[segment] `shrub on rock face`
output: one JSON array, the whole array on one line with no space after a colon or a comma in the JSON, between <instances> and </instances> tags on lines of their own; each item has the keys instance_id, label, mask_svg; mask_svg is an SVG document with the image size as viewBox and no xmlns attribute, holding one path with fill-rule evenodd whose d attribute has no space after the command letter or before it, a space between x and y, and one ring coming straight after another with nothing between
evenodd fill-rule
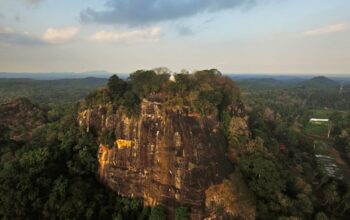
<instances>
[{"instance_id":1,"label":"shrub on rock face","mask_svg":"<svg viewBox=\"0 0 350 220\"><path fill-rule=\"evenodd\" d=\"M0 124L0 141L3 140L4 140L8 139L8 136L10 131L8 127L2 124Z\"/></svg>"},{"instance_id":2,"label":"shrub on rock face","mask_svg":"<svg viewBox=\"0 0 350 220\"><path fill-rule=\"evenodd\" d=\"M188 208L184 207L178 207L176 210L175 216L175 220L186 220L190 219L189 212Z\"/></svg>"},{"instance_id":3,"label":"shrub on rock face","mask_svg":"<svg viewBox=\"0 0 350 220\"><path fill-rule=\"evenodd\" d=\"M316 220L328 220L328 219L327 215L323 212L320 212L316 214L315 219Z\"/></svg>"},{"instance_id":4,"label":"shrub on rock face","mask_svg":"<svg viewBox=\"0 0 350 220\"><path fill-rule=\"evenodd\" d=\"M151 213L149 219L150 220L166 220L166 215L165 208L163 206L159 205L152 208Z\"/></svg>"}]
</instances>

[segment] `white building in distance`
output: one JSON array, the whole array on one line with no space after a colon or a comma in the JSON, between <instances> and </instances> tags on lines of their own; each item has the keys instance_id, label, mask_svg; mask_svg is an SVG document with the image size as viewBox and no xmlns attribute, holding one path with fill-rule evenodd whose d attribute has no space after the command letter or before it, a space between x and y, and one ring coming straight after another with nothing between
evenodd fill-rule
<instances>
[{"instance_id":1,"label":"white building in distance","mask_svg":"<svg viewBox=\"0 0 350 220\"><path fill-rule=\"evenodd\" d=\"M323 122L329 122L329 119L324 119L312 118L311 117L310 122L314 122L318 123Z\"/></svg>"}]
</instances>

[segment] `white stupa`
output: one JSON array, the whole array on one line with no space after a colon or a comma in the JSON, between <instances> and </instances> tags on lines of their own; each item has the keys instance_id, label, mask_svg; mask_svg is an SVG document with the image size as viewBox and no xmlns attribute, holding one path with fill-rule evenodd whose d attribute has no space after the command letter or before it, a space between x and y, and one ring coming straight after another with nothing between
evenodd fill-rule
<instances>
[{"instance_id":1,"label":"white stupa","mask_svg":"<svg viewBox=\"0 0 350 220\"><path fill-rule=\"evenodd\" d=\"M176 80L174 74L171 74L171 77L169 79L170 81L175 82L176 82Z\"/></svg>"}]
</instances>

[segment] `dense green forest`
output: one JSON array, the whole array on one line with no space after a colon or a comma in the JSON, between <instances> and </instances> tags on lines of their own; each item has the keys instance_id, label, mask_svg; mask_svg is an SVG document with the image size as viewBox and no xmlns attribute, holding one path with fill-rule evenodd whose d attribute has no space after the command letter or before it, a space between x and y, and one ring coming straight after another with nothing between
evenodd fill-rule
<instances>
[{"instance_id":1,"label":"dense green forest","mask_svg":"<svg viewBox=\"0 0 350 220\"><path fill-rule=\"evenodd\" d=\"M14 98L27 97L10 102L19 103L38 122L37 126L19 126L0 120L0 218L6 219L166 219L166 209L160 205L152 208L144 206L140 200L119 197L99 183L96 176L98 147L94 136L84 131L77 123L77 115L80 110L97 106L104 103L111 103L115 106L120 106L129 115L139 115L141 100L145 98L154 101L162 100L168 106L175 108L188 105L190 114L197 114L203 117L215 116L219 118L221 131L225 136L227 143L226 149L236 173L239 173L251 193L251 199L257 207L257 219L315 219L319 220L332 219L350 219L350 213L350 92L346 88L340 93L338 83L320 78L292 85L288 83L274 86L275 82L260 80L237 82L241 89L231 80L215 69L200 71L190 74L186 72L175 74L173 81L168 70L140 70L132 73L128 79L124 80L115 75L108 80L91 79L72 81L34 81L0 80L0 99L7 103ZM327 118L331 120L330 136L328 137L327 126L310 124L309 119L313 117L318 118ZM232 104L242 105L241 100L245 106L245 112L239 117L228 110ZM326 162L318 159L318 155L327 156L335 166L339 166L335 173L328 172ZM7 119L11 108L20 108L16 105L2 104L0 108L0 116ZM188 219L188 207L179 207L176 211L176 219ZM14 128L17 133L31 131L29 135L13 139ZM85 101L77 102L86 95Z\"/></svg>"},{"instance_id":2,"label":"dense green forest","mask_svg":"<svg viewBox=\"0 0 350 220\"><path fill-rule=\"evenodd\" d=\"M265 196L266 200L260 206L258 201L258 211L263 219L269 219L274 212L278 217L278 209L283 212L285 216L292 216L303 219L349 219L349 196L350 192L349 183L349 142L348 133L350 125L350 90L346 86L340 90L341 84L324 77L316 77L309 80L296 83L280 82L276 80L244 80L238 83L242 89L246 106L249 110L249 127L254 138L262 139L268 153L273 159L268 162L274 162L277 169L275 181L267 180L272 184L270 189L283 193L273 199L269 198L271 191ZM314 124L310 122L310 118L330 119L328 124ZM278 203L270 204L274 200ZM263 192L269 192L266 188Z\"/></svg>"},{"instance_id":3,"label":"dense green forest","mask_svg":"<svg viewBox=\"0 0 350 220\"><path fill-rule=\"evenodd\" d=\"M76 79L46 80L18 79L0 79L0 103L12 100L18 98L22 98L24 97L36 102L43 104L52 105L58 104L59 105L67 103L75 103L82 99L86 96L92 91L96 89L105 85L108 79L100 78L92 78Z\"/></svg>"},{"instance_id":4,"label":"dense green forest","mask_svg":"<svg viewBox=\"0 0 350 220\"><path fill-rule=\"evenodd\" d=\"M96 179L97 163L96 157L97 151L93 137L82 131L77 125L76 120L77 106L63 109L55 110L58 119L50 120L42 127L36 128L30 140L16 141L9 139L4 124L1 128L1 135L0 139L1 151L0 188L0 215L2 219L136 219L136 216L141 216L139 219L146 219L142 216L148 216L150 211L147 207L143 208L141 201L120 198L101 185Z\"/></svg>"}]
</instances>

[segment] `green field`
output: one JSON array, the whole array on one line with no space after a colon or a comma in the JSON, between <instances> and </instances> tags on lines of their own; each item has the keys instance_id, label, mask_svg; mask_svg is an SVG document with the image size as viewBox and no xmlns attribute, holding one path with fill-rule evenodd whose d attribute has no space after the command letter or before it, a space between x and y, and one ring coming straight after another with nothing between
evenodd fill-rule
<instances>
[{"instance_id":1,"label":"green field","mask_svg":"<svg viewBox=\"0 0 350 220\"><path fill-rule=\"evenodd\" d=\"M328 143L324 141L315 140L314 143L315 150L315 154L324 155L325 155L329 156L330 152L330 148L329 143Z\"/></svg>"},{"instance_id":2,"label":"green field","mask_svg":"<svg viewBox=\"0 0 350 220\"><path fill-rule=\"evenodd\" d=\"M325 137L326 139L328 132L328 123L317 124L313 123L308 123L305 128L305 132L307 135L316 136Z\"/></svg>"},{"instance_id":3,"label":"green field","mask_svg":"<svg viewBox=\"0 0 350 220\"><path fill-rule=\"evenodd\" d=\"M312 110L311 113L311 117L314 118L319 118L326 119L330 118L330 117L334 112L334 110L322 109L314 109L316 110Z\"/></svg>"}]
</instances>

